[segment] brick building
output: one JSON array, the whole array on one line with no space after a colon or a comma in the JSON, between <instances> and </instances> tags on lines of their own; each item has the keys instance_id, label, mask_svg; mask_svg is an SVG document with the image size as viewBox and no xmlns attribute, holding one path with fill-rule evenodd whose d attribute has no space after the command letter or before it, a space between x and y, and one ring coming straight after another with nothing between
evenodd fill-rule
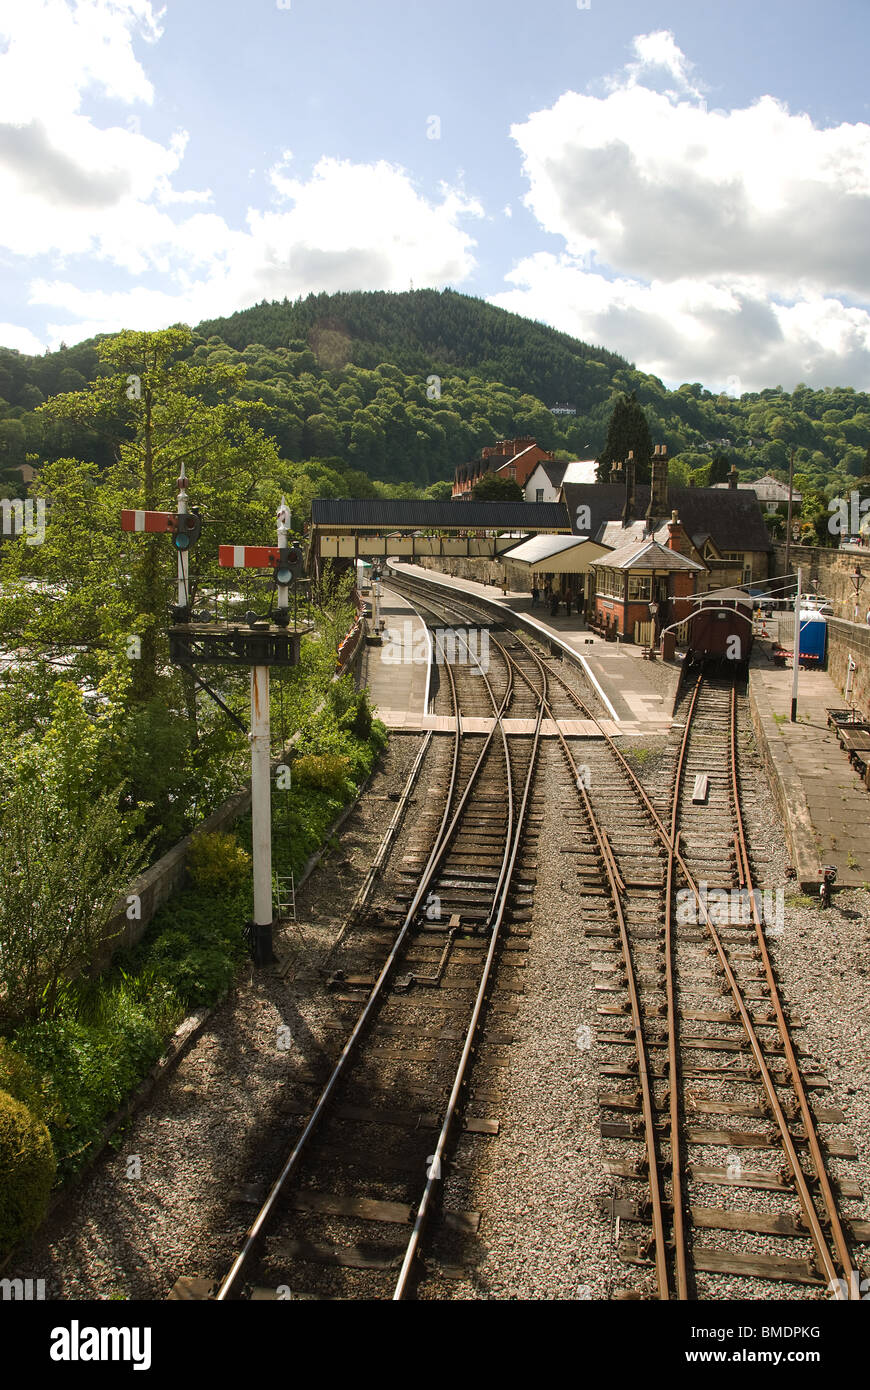
<instances>
[{"instance_id":1,"label":"brick building","mask_svg":"<svg viewBox=\"0 0 870 1390\"><path fill-rule=\"evenodd\" d=\"M455 469L452 500L467 498L478 481L489 473L515 481L522 489L537 465L542 462L553 463L553 455L539 446L532 437L524 437L498 441L496 445L483 448L479 459L459 466Z\"/></svg>"},{"instance_id":2,"label":"brick building","mask_svg":"<svg viewBox=\"0 0 870 1390\"><path fill-rule=\"evenodd\" d=\"M657 623L659 629L688 617L700 576L707 574L705 565L684 552L692 545L675 510L668 525L668 544L664 545L652 538L632 540L591 563L594 582L588 605L593 621L628 640L651 644L653 624L650 602L658 604Z\"/></svg>"}]
</instances>

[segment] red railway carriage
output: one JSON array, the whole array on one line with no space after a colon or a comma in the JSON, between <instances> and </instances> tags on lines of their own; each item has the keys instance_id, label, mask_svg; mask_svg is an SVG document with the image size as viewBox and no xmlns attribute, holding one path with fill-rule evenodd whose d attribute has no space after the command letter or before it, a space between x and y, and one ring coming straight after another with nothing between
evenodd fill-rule
<instances>
[{"instance_id":1,"label":"red railway carriage","mask_svg":"<svg viewBox=\"0 0 870 1390\"><path fill-rule=\"evenodd\" d=\"M688 635L685 663L685 669L699 669L711 674L746 674L753 641L753 603L747 592L737 588L725 588L698 595L687 621Z\"/></svg>"}]
</instances>

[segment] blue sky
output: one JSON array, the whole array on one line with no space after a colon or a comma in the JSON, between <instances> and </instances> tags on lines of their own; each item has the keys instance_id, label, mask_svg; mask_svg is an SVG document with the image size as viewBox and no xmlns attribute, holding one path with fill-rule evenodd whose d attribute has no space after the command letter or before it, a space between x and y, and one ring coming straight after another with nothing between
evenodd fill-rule
<instances>
[{"instance_id":1,"label":"blue sky","mask_svg":"<svg viewBox=\"0 0 870 1390\"><path fill-rule=\"evenodd\" d=\"M0 0L0 343L30 352L126 326L149 328L225 314L257 301L324 290L453 286L615 350L672 384L688 379L736 392L774 384L869 385L870 342L870 94L866 82L870 5L861 0L798 2L578 0L440 0L165 0Z\"/></svg>"}]
</instances>

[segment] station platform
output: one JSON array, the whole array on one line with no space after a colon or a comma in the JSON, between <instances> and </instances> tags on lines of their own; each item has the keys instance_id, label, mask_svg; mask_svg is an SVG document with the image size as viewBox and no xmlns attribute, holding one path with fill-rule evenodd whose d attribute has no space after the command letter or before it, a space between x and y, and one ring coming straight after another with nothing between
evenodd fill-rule
<instances>
[{"instance_id":1,"label":"station platform","mask_svg":"<svg viewBox=\"0 0 870 1390\"><path fill-rule=\"evenodd\" d=\"M653 664L642 661L638 646L608 642L589 631L580 615L552 617L542 603L533 609L530 594L510 591L506 594L500 588L402 562L393 562L395 571L412 577L441 583L462 593L480 597L523 616L539 628L543 636L557 638L578 655L617 724L638 725L631 732L649 733L667 731L671 725L671 715L680 679L680 667L658 661Z\"/></svg>"},{"instance_id":2,"label":"station platform","mask_svg":"<svg viewBox=\"0 0 870 1390\"><path fill-rule=\"evenodd\" d=\"M394 661L389 659L393 654L381 646L365 646L360 671L360 683L368 687L371 703L377 710L377 716L388 728L402 729L409 720L408 732L422 731L427 689L428 666L426 661ZM427 645L426 626L410 605L398 594L384 586L380 612L387 629L394 629L410 637L408 644L412 655L415 650L424 655Z\"/></svg>"},{"instance_id":3,"label":"station platform","mask_svg":"<svg viewBox=\"0 0 870 1390\"><path fill-rule=\"evenodd\" d=\"M790 722L793 669L754 665L750 670L749 693L760 752L766 762L798 879L804 892L817 892L819 865L832 864L838 869L837 887L860 887L870 881L870 792L839 744L835 733L827 724L827 708L843 708L846 702L826 671L801 669L798 682L797 723Z\"/></svg>"}]
</instances>

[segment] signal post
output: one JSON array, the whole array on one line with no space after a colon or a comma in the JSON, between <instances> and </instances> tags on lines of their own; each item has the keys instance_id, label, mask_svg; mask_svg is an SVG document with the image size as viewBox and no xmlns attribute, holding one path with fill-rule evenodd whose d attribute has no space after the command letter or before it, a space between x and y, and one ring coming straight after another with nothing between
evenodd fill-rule
<instances>
[{"instance_id":1,"label":"signal post","mask_svg":"<svg viewBox=\"0 0 870 1390\"><path fill-rule=\"evenodd\" d=\"M177 605L172 611L173 624L169 631L170 659L188 671L202 665L250 667L250 733L254 919L250 925L254 963L267 964L274 961L271 837L270 667L299 664L302 632L311 626L290 625L290 589L302 576L305 565L302 547L287 542L290 513L283 497L277 513L277 546L219 546L220 567L273 570L277 606L274 616L247 612L243 622L197 622L190 611L189 552L201 533L201 518L189 509L183 468L178 487L178 514L142 511L122 511L122 529L133 532L171 532L178 555Z\"/></svg>"}]
</instances>

